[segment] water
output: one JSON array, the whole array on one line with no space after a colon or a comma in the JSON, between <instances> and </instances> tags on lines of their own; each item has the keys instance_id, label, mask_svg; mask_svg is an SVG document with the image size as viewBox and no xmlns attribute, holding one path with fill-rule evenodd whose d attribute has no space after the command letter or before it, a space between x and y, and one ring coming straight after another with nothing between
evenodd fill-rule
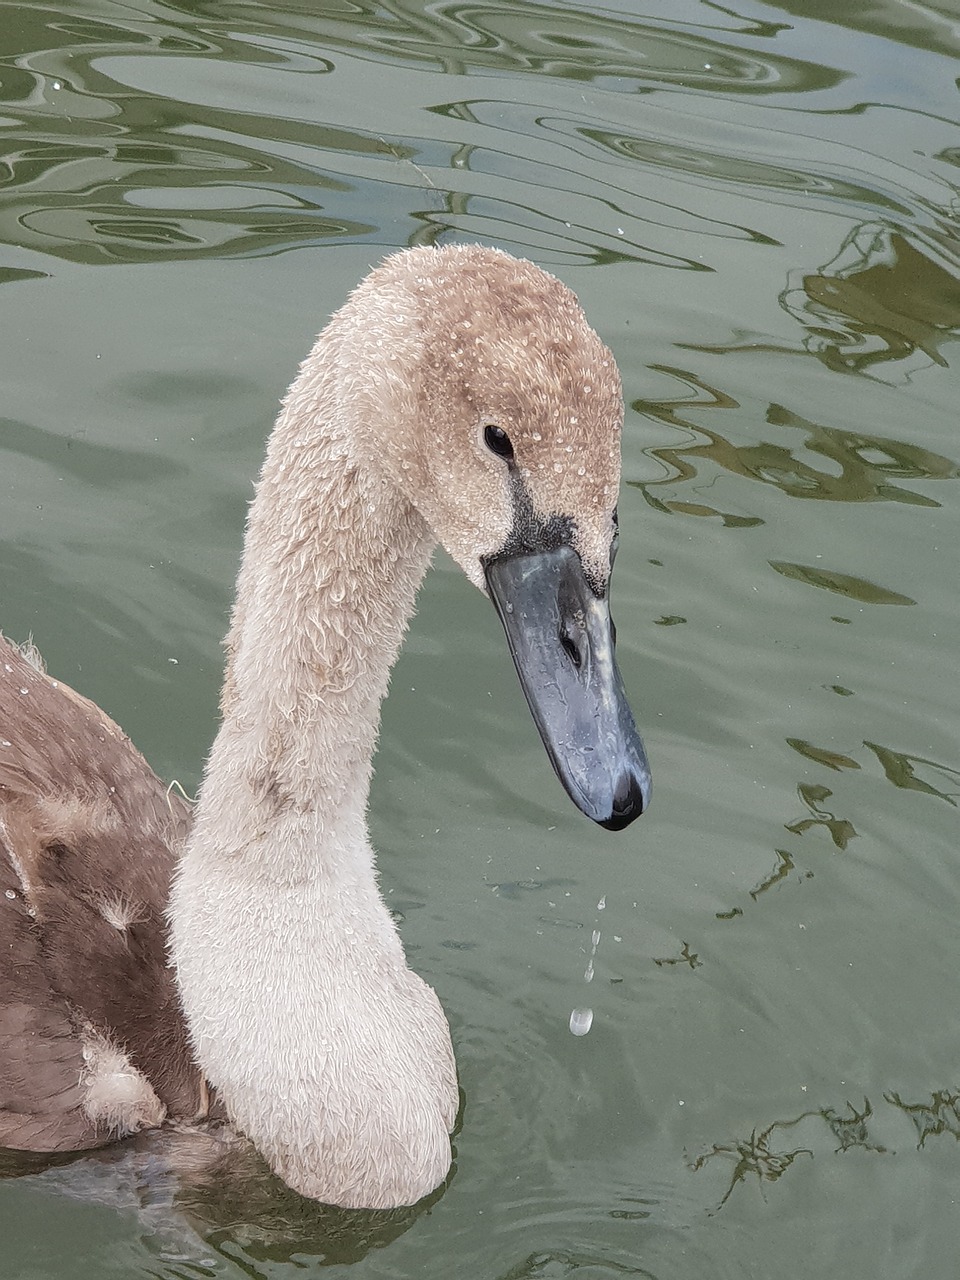
<instances>
[{"instance_id":1,"label":"water","mask_svg":"<svg viewBox=\"0 0 960 1280\"><path fill-rule=\"evenodd\" d=\"M221 649L246 500L278 398L326 317L381 254L403 244L478 238L530 256L571 283L622 367L628 404L614 601L620 661L657 778L652 811L620 837L593 829L573 811L549 772L491 609L444 560L430 577L386 706L371 816L385 885L416 969L435 985L451 1018L465 1100L454 1178L427 1210L377 1221L332 1215L286 1198L254 1168L245 1182L176 1192L148 1165L75 1166L0 1184L6 1273L26 1277L284 1275L323 1264L358 1277L741 1279L746 1275L952 1278L960 1239L959 966L958 442L957 27L951 7L893 1L633 6L113 3L83 0L68 7L8 6L2 19L0 217L0 619L12 636L33 635L54 673L106 706L165 776L193 792L215 722ZM593 983L582 982L601 891L607 902ZM571 1037L569 1017L590 993L590 1035Z\"/></svg>"}]
</instances>

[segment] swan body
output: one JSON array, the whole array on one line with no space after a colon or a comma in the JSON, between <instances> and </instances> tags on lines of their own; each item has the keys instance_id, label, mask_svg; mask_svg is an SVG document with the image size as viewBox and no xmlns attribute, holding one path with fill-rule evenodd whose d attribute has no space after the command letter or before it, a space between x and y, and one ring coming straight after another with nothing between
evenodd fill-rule
<instances>
[{"instance_id":1,"label":"swan body","mask_svg":"<svg viewBox=\"0 0 960 1280\"><path fill-rule=\"evenodd\" d=\"M283 403L250 512L227 650L220 723L192 820L108 717L0 640L0 970L0 1145L36 1150L82 1149L172 1119L192 1121L208 1115L212 1097L290 1186L325 1203L375 1208L414 1203L444 1181L459 1100L447 1020L432 989L411 971L380 892L365 817L381 700L433 548L438 540L497 607L535 720L562 783L582 810L604 826L623 827L646 807L650 777L614 659L607 590L615 541L622 398L617 367L567 288L529 263L477 245L402 251L368 275L322 332Z\"/></svg>"}]
</instances>

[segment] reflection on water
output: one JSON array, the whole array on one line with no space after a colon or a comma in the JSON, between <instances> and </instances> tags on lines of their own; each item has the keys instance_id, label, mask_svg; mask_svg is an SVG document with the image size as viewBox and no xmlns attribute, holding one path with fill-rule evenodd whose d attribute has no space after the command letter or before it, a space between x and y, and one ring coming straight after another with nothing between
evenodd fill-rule
<instances>
[{"instance_id":1,"label":"reflection on water","mask_svg":"<svg viewBox=\"0 0 960 1280\"><path fill-rule=\"evenodd\" d=\"M927 1138L949 1133L960 1142L960 1093L952 1088L934 1091L928 1100L912 1103L906 1103L896 1091L884 1094L885 1101L896 1107L910 1118L916 1130L919 1149L925 1145Z\"/></svg>"},{"instance_id":2,"label":"reflection on water","mask_svg":"<svg viewBox=\"0 0 960 1280\"><path fill-rule=\"evenodd\" d=\"M789 852L779 848L774 851L778 861L773 870L750 891L750 896L755 902L764 893L775 887L782 882L797 868L793 858ZM801 878L811 879L814 872L806 871L802 873Z\"/></svg>"},{"instance_id":3,"label":"reflection on water","mask_svg":"<svg viewBox=\"0 0 960 1280\"><path fill-rule=\"evenodd\" d=\"M104 0L95 18L21 6L7 42L3 95L11 123L0 176L0 227L4 241L85 263L269 254L304 245L375 239L384 220L402 218L406 241L454 229L586 255L591 261L643 261L686 270L713 271L714 244L730 240L775 246L778 238L757 225L751 203L764 190L795 200L834 201L842 208L882 207L893 220L918 222L906 192L880 178L856 183L857 163L824 165L786 149L768 158L758 156L757 128L739 119L703 146L702 114L718 96L761 99L769 111L780 97L833 100L850 77L847 69L783 54L788 24L687 2L667 21L533 4L355 4L345 7L230 5L151 5L147 16ZM370 74L390 78L406 68L443 76L444 94L432 82L423 112L369 113L357 96ZM638 94L682 93L668 126L652 103L642 115L646 132L636 132ZM741 188L746 198L731 217L724 198L704 207L696 192L713 184L720 192ZM478 85L495 75L505 92L450 98L458 77ZM823 271L836 284L866 269L845 261ZM513 179L509 192L470 180L474 173ZM343 103L329 82L333 76L357 79ZM592 99L564 91L589 85ZM802 115L792 113L791 128L806 128ZM421 191L412 210L405 189ZM438 134L422 132L432 114ZM540 191L557 193L545 208ZM922 306L926 281L914 291Z\"/></svg>"},{"instance_id":4,"label":"reflection on water","mask_svg":"<svg viewBox=\"0 0 960 1280\"><path fill-rule=\"evenodd\" d=\"M766 413L767 425L803 433L794 446L773 441L737 444L682 410L740 410L739 403L719 389L708 385L689 370L662 367L660 371L675 377L694 391L692 396L664 401L637 400L633 409L684 431L695 442L649 450L663 466L665 476L653 481L627 481L641 490L654 509L685 514L720 516L727 527L742 527L762 523L758 517L735 517L707 505L661 495L662 488L672 493L680 483L711 478L717 468L739 477L772 486L789 497L851 503L886 501L933 507L941 505L935 499L894 481L956 479L960 473L958 462L913 443L811 422L781 405L771 402ZM828 464L819 468L799 455L806 453L824 458Z\"/></svg>"},{"instance_id":5,"label":"reflection on water","mask_svg":"<svg viewBox=\"0 0 960 1280\"><path fill-rule=\"evenodd\" d=\"M904 380L930 364L946 365L940 346L957 337L960 326L960 285L956 277L956 260L948 265L934 259L928 246L925 253L903 236L883 223L861 225L849 234L837 256L816 274L803 275L798 285L791 282L780 299L784 309L793 314L807 332L803 347L833 369L871 374L887 381ZM954 245L954 258L960 246Z\"/></svg>"},{"instance_id":6,"label":"reflection on water","mask_svg":"<svg viewBox=\"0 0 960 1280\"><path fill-rule=\"evenodd\" d=\"M773 1150L770 1145L774 1135L791 1130L809 1120L823 1120L836 1142L835 1154L858 1148L878 1154L887 1154L887 1147L871 1140L868 1123L874 1112L869 1099L864 1098L862 1110L858 1110L850 1103L846 1102L846 1112L830 1107L805 1111L793 1119L774 1122L761 1131L753 1130L749 1137L724 1144L715 1144L710 1151L700 1156L691 1166L698 1172L717 1156L733 1160L734 1168L729 1185L717 1207L721 1209L738 1185L745 1182L749 1174L755 1176L760 1184L778 1181L801 1155L815 1159L817 1154L812 1147L797 1147L787 1150Z\"/></svg>"},{"instance_id":7,"label":"reflection on water","mask_svg":"<svg viewBox=\"0 0 960 1280\"><path fill-rule=\"evenodd\" d=\"M444 1185L415 1207L386 1211L336 1209L302 1198L279 1180L248 1144L237 1144L225 1150L222 1143L200 1131L146 1133L123 1144L78 1156L54 1158L0 1151L0 1178L27 1177L37 1190L48 1197L61 1196L128 1215L139 1224L142 1245L176 1275L184 1267L191 1275L222 1271L222 1260L240 1262L249 1275L266 1274L257 1264L290 1263L296 1256L322 1266L352 1264L397 1239L440 1200L456 1172L456 1162Z\"/></svg>"},{"instance_id":8,"label":"reflection on water","mask_svg":"<svg viewBox=\"0 0 960 1280\"><path fill-rule=\"evenodd\" d=\"M881 765L885 779L898 788L936 797L955 807L960 796L960 770L925 757L913 755L864 740L863 745L873 753ZM803 780L796 785L797 794L806 811L804 816L787 821L782 826L798 838L821 829L826 834L835 848L843 852L860 834L849 818L835 813L826 803L835 794L831 788L821 783ZM748 894L755 903L765 893L792 879L798 885L813 877L813 870L797 867L796 855L785 849L775 848L776 865ZM802 739L788 737L785 742L802 757L835 772L862 770L863 766L853 756L816 745ZM679 957L654 959L658 967L687 963L692 968L700 966L699 956L689 953L686 942ZM917 774L918 766L940 776L951 790L942 790ZM729 911L716 914L718 919L732 919L743 914L742 908L734 907Z\"/></svg>"},{"instance_id":9,"label":"reflection on water","mask_svg":"<svg viewBox=\"0 0 960 1280\"><path fill-rule=\"evenodd\" d=\"M913 605L917 602L911 598L855 576L816 566L802 565L779 561L769 561L770 567L783 576L857 600L872 604L903 605Z\"/></svg>"},{"instance_id":10,"label":"reflection on water","mask_svg":"<svg viewBox=\"0 0 960 1280\"><path fill-rule=\"evenodd\" d=\"M365 57L416 66L426 63L449 74L495 72L553 76L579 82L607 84L621 91L670 84L722 87L725 91L784 90L835 83L836 73L766 51L737 50L735 37L769 39L782 29L782 24L689 5L672 20L644 21L629 13L608 14L515 0L510 4L456 2L426 6L395 1L356 0L342 9L329 5L321 18L308 3L287 4L284 13L270 16L284 32L332 50L361 51ZM260 34L247 5L189 6L190 14L205 8L219 26Z\"/></svg>"},{"instance_id":11,"label":"reflection on water","mask_svg":"<svg viewBox=\"0 0 960 1280\"><path fill-rule=\"evenodd\" d=\"M702 962L697 953L692 951L688 943L682 942L680 954L674 957L654 957L654 963L659 967L666 967L687 965L691 970L702 967Z\"/></svg>"},{"instance_id":12,"label":"reflection on water","mask_svg":"<svg viewBox=\"0 0 960 1280\"><path fill-rule=\"evenodd\" d=\"M717 1208L723 1207L738 1184L745 1182L749 1175L755 1176L762 1187L763 1181L777 1181L791 1166L799 1156L813 1157L813 1151L808 1148L799 1147L788 1150L771 1150L771 1139L775 1132L792 1127L805 1117L801 1116L792 1121L774 1122L762 1131L754 1129L749 1137L724 1144L715 1144L710 1151L697 1158L691 1166L696 1171L702 1170L713 1158L720 1157L732 1160L734 1165L729 1185Z\"/></svg>"},{"instance_id":13,"label":"reflection on water","mask_svg":"<svg viewBox=\"0 0 960 1280\"><path fill-rule=\"evenodd\" d=\"M498 206L507 227L518 218L513 201L469 209L471 190L450 186L450 172L502 167L503 100L431 104L430 112L480 125L479 133L499 140L492 151L466 142L396 136L391 127L368 130L329 120L317 108L330 102L324 79L355 57L366 63L440 69L447 75L545 76L627 93L674 84L693 91L778 92L825 88L837 78L819 67L731 46L727 39L771 38L778 24L732 19L715 10L709 22L656 23L534 4L482 5L356 4L342 10L291 5L280 11L246 5L159 5L146 17L106 0L95 19L22 7L7 39L3 99L16 122L0 165L0 232L5 242L86 263L261 254L327 241L376 238L377 224L356 216L357 206L383 209L391 194L369 181L438 191L442 210L419 209L417 219L440 230L474 221L495 237ZM577 241L577 229L596 245L596 225L542 217L534 185L584 187L579 173L558 171L556 154L527 173L531 196L519 216L560 240ZM521 150L528 131L585 136L608 147L603 124L533 112L512 131ZM604 245L604 254L704 268L697 258L614 242ZM611 183L608 203L623 205L623 194ZM360 187L370 199L345 199Z\"/></svg>"},{"instance_id":14,"label":"reflection on water","mask_svg":"<svg viewBox=\"0 0 960 1280\"><path fill-rule=\"evenodd\" d=\"M714 1145L691 1164L699 1172L717 1157L734 1162L729 1183L717 1208L722 1208L736 1188L753 1175L760 1184L778 1181L802 1154L814 1160L858 1149L878 1155L896 1154L872 1133L878 1121L885 1125L889 1117L876 1116L870 1099L865 1097L860 1110L847 1101L843 1110L831 1106L806 1110L794 1118L775 1121L762 1130L754 1129L748 1137ZM927 1099L914 1103L906 1102L897 1091L884 1092L883 1101L909 1119L916 1132L918 1150L923 1148L928 1138L950 1134L960 1142L960 1093L952 1089L934 1091ZM783 1143L780 1134L799 1128L810 1145L793 1147ZM823 1142L823 1129L816 1121L823 1122L836 1144L831 1152L829 1144Z\"/></svg>"},{"instance_id":15,"label":"reflection on water","mask_svg":"<svg viewBox=\"0 0 960 1280\"><path fill-rule=\"evenodd\" d=\"M858 1111L848 1102L849 1115L838 1112L832 1108L826 1108L819 1113L828 1125L838 1142L837 1152L843 1152L855 1147L883 1154L887 1149L883 1146L870 1140L867 1122L873 1114L873 1108L868 1099L864 1098L862 1111Z\"/></svg>"},{"instance_id":16,"label":"reflection on water","mask_svg":"<svg viewBox=\"0 0 960 1280\"><path fill-rule=\"evenodd\" d=\"M187 468L182 464L129 450L105 446L85 438L82 428L65 437L62 433L44 430L27 423L0 418L0 434L5 452L42 463L60 476L68 474L94 487L111 486L128 482L141 483L185 475Z\"/></svg>"},{"instance_id":17,"label":"reflection on water","mask_svg":"<svg viewBox=\"0 0 960 1280\"><path fill-rule=\"evenodd\" d=\"M787 744L804 757L834 770L839 771L843 769L859 769L860 765L849 756L820 747L798 738L786 738Z\"/></svg>"},{"instance_id":18,"label":"reflection on water","mask_svg":"<svg viewBox=\"0 0 960 1280\"><path fill-rule=\"evenodd\" d=\"M851 839L857 837L858 833L851 822L845 818L839 818L822 806L834 794L830 789L819 784L801 782L798 786L798 795L812 816L785 824L786 829L797 835L801 835L814 828L821 827L827 831L835 847L841 850L846 849ZM853 762L854 769L860 767Z\"/></svg>"},{"instance_id":19,"label":"reflection on water","mask_svg":"<svg viewBox=\"0 0 960 1280\"><path fill-rule=\"evenodd\" d=\"M619 1276L639 1277L643 1280L658 1280L654 1273L627 1256L622 1255L622 1261L615 1258L600 1258L594 1253L586 1253L569 1250L532 1253L514 1267L500 1276L497 1280L563 1280L567 1277L587 1276L602 1280Z\"/></svg>"},{"instance_id":20,"label":"reflection on water","mask_svg":"<svg viewBox=\"0 0 960 1280\"><path fill-rule=\"evenodd\" d=\"M906 382L924 368L948 363L940 348L957 338L960 327L960 283L957 278L960 244L952 216L945 237L910 238L887 222L861 223L850 232L834 257L814 274L802 268L792 273L779 299L782 309L800 324L803 336L797 345L785 345L756 334L732 344L696 348L720 354L737 351L803 352L814 356L834 371L865 374L889 383Z\"/></svg>"},{"instance_id":21,"label":"reflection on water","mask_svg":"<svg viewBox=\"0 0 960 1280\"><path fill-rule=\"evenodd\" d=\"M866 740L863 744L874 752L883 767L886 778L898 788L918 791L937 796L955 807L960 790L945 793L916 775L915 765L927 766L942 775L947 782L955 788L960 786L960 770L927 758L894 750Z\"/></svg>"}]
</instances>

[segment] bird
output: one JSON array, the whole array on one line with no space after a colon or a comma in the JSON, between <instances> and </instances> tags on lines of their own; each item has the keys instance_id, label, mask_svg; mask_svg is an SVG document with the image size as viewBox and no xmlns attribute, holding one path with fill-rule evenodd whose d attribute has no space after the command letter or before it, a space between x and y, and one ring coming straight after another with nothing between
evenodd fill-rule
<instances>
[{"instance_id":1,"label":"bird","mask_svg":"<svg viewBox=\"0 0 960 1280\"><path fill-rule=\"evenodd\" d=\"M49 1153L88 1150L165 1125L222 1124L254 1146L277 1176L302 1195L330 1205L377 1209L414 1204L442 1184L449 1171L459 1092L449 1026L436 994L407 964L398 929L381 896L366 815L381 702L429 560L438 542L496 608L529 707L560 783L583 813L604 828L623 830L648 807L651 773L617 663L608 589L617 544L623 393L616 361L565 284L533 263L480 244L406 248L387 257L362 280L322 330L280 406L248 517L226 652L219 725L193 809L160 781L120 728L97 706L47 673L34 648L0 638L0 1148Z\"/></svg>"}]
</instances>

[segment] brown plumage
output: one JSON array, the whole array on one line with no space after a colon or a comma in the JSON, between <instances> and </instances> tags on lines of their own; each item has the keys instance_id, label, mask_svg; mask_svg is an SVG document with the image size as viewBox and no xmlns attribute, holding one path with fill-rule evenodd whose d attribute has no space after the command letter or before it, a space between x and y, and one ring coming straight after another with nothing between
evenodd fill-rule
<instances>
[{"instance_id":1,"label":"brown plumage","mask_svg":"<svg viewBox=\"0 0 960 1280\"><path fill-rule=\"evenodd\" d=\"M191 1056L167 953L165 912L175 854L189 826L186 804L166 790L123 732L97 706L39 670L19 649L0 637L0 1146L47 1153L97 1147L163 1116L194 1117L204 1109L206 1089ZM128 1106L101 1103L102 1073L124 1066L112 1043L148 1081L154 1095L131 1075Z\"/></svg>"}]
</instances>

